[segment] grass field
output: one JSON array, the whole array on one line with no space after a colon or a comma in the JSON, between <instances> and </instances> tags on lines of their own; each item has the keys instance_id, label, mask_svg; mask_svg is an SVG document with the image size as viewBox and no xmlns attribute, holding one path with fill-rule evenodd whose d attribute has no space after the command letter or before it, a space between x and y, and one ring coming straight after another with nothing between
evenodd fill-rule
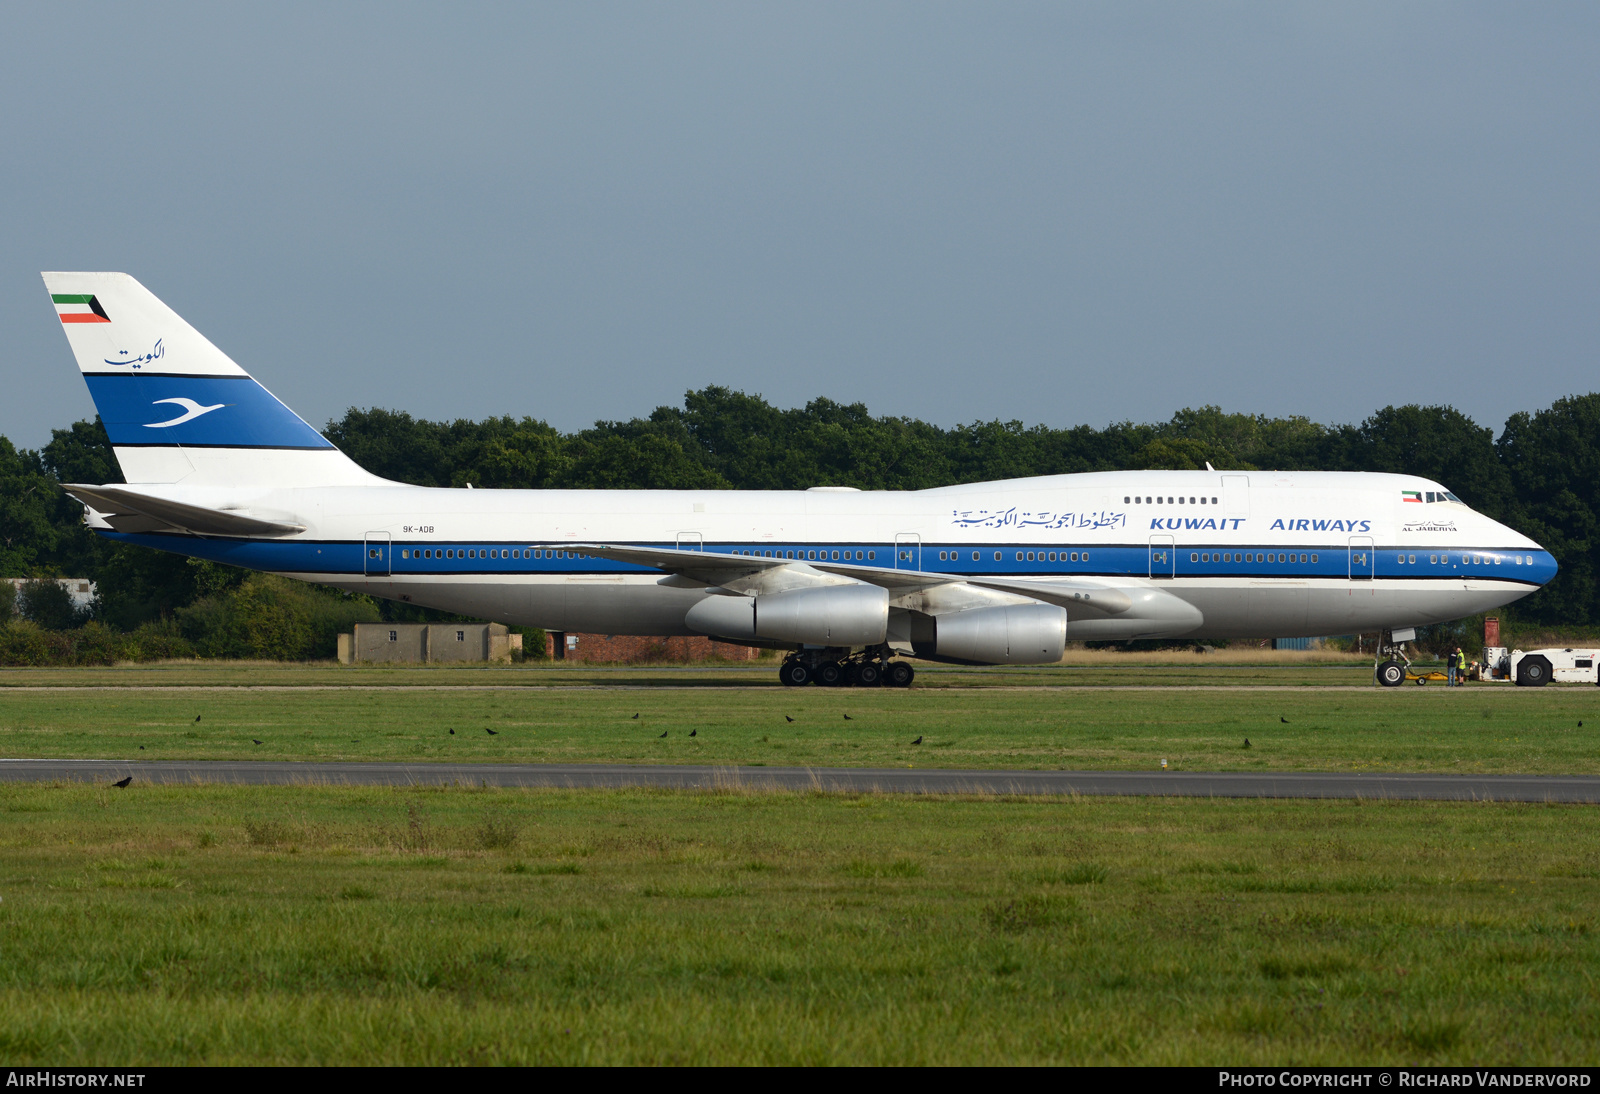
<instances>
[{"instance_id":1,"label":"grass field","mask_svg":"<svg viewBox=\"0 0 1600 1094\"><path fill-rule=\"evenodd\" d=\"M188 787L130 789L0 784L0 1054L9 1064L344 1063L1594 1063L1600 1036L1600 831L1592 808L1435 803L948 799L771 794Z\"/></svg>"},{"instance_id":2,"label":"grass field","mask_svg":"<svg viewBox=\"0 0 1600 1094\"><path fill-rule=\"evenodd\" d=\"M753 662L720 662L650 666L618 666L536 661L521 665L340 665L330 662L295 663L220 661L176 661L89 668L0 668L0 690L22 687L237 686L393 686L530 688L587 686L688 687L740 686L779 689L777 658ZM1061 665L996 668L968 668L917 663L917 686L925 688L1136 685L1140 686L1245 685L1304 686L1372 684L1372 660L1335 651L1267 651L1248 649L1199 655L1184 651L1152 652L1072 651Z\"/></svg>"},{"instance_id":3,"label":"grass field","mask_svg":"<svg viewBox=\"0 0 1600 1094\"><path fill-rule=\"evenodd\" d=\"M627 676L603 676L624 688L440 689L132 690L0 690L0 757L145 759L374 759L418 761L605 762L1085 769L1151 769L1164 758L1177 769L1575 773L1600 773L1600 688L1359 688L1227 689L1157 686L1144 689L976 687L852 690L630 685ZM1182 670L1144 669L1147 680Z\"/></svg>"}]
</instances>

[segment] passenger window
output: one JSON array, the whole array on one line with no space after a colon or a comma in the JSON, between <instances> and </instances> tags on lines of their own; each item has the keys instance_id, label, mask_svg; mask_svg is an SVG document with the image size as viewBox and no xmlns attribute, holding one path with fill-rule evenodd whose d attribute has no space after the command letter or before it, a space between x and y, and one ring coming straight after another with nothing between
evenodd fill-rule
<instances>
[{"instance_id":1,"label":"passenger window","mask_svg":"<svg viewBox=\"0 0 1600 1094\"><path fill-rule=\"evenodd\" d=\"M1035 559L1034 552L1027 552L1027 561L1034 561Z\"/></svg>"},{"instance_id":2,"label":"passenger window","mask_svg":"<svg viewBox=\"0 0 1600 1094\"><path fill-rule=\"evenodd\" d=\"M1073 562L1077 562L1079 559L1078 552L1072 552L1070 560Z\"/></svg>"},{"instance_id":3,"label":"passenger window","mask_svg":"<svg viewBox=\"0 0 1600 1094\"><path fill-rule=\"evenodd\" d=\"M1016 552L1015 560L1019 562L1023 560L1023 553L1019 551L1020 552Z\"/></svg>"},{"instance_id":4,"label":"passenger window","mask_svg":"<svg viewBox=\"0 0 1600 1094\"><path fill-rule=\"evenodd\" d=\"M1212 497L1209 502L1214 505L1217 504L1217 497Z\"/></svg>"},{"instance_id":5,"label":"passenger window","mask_svg":"<svg viewBox=\"0 0 1600 1094\"><path fill-rule=\"evenodd\" d=\"M980 557L980 553L977 551L972 551L972 561L979 561Z\"/></svg>"},{"instance_id":6,"label":"passenger window","mask_svg":"<svg viewBox=\"0 0 1600 1094\"><path fill-rule=\"evenodd\" d=\"M941 561L946 561L946 552L940 552L939 557Z\"/></svg>"},{"instance_id":7,"label":"passenger window","mask_svg":"<svg viewBox=\"0 0 1600 1094\"><path fill-rule=\"evenodd\" d=\"M1416 557L1414 554L1409 556L1409 564L1416 564Z\"/></svg>"},{"instance_id":8,"label":"passenger window","mask_svg":"<svg viewBox=\"0 0 1600 1094\"><path fill-rule=\"evenodd\" d=\"M1319 556L1316 554L1311 554L1311 561L1314 565L1319 562Z\"/></svg>"},{"instance_id":9,"label":"passenger window","mask_svg":"<svg viewBox=\"0 0 1600 1094\"><path fill-rule=\"evenodd\" d=\"M868 560L875 560L875 551L868 551Z\"/></svg>"},{"instance_id":10,"label":"passenger window","mask_svg":"<svg viewBox=\"0 0 1600 1094\"><path fill-rule=\"evenodd\" d=\"M406 559L410 557L410 553L408 550L402 549L401 554L401 559Z\"/></svg>"},{"instance_id":11,"label":"passenger window","mask_svg":"<svg viewBox=\"0 0 1600 1094\"><path fill-rule=\"evenodd\" d=\"M999 562L1002 558L1002 553L997 550L994 554L994 561Z\"/></svg>"},{"instance_id":12,"label":"passenger window","mask_svg":"<svg viewBox=\"0 0 1600 1094\"><path fill-rule=\"evenodd\" d=\"M1124 500L1124 504L1128 504L1130 502L1130 498L1126 496L1125 496Z\"/></svg>"},{"instance_id":13,"label":"passenger window","mask_svg":"<svg viewBox=\"0 0 1600 1094\"><path fill-rule=\"evenodd\" d=\"M839 552L835 549L831 554L831 560L839 560Z\"/></svg>"},{"instance_id":14,"label":"passenger window","mask_svg":"<svg viewBox=\"0 0 1600 1094\"><path fill-rule=\"evenodd\" d=\"M1087 562L1089 559L1089 554L1086 552L1084 552L1081 557L1081 561Z\"/></svg>"},{"instance_id":15,"label":"passenger window","mask_svg":"<svg viewBox=\"0 0 1600 1094\"><path fill-rule=\"evenodd\" d=\"M1191 562L1199 562L1199 557L1198 553L1191 553Z\"/></svg>"}]
</instances>

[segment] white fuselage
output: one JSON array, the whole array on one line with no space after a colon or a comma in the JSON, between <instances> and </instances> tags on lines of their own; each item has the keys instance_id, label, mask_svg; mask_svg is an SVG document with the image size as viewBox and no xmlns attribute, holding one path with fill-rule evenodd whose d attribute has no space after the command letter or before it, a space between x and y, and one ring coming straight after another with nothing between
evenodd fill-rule
<instances>
[{"instance_id":1,"label":"white fuselage","mask_svg":"<svg viewBox=\"0 0 1600 1094\"><path fill-rule=\"evenodd\" d=\"M684 615L711 591L639 564L607 560L561 544L635 545L837 562L942 575L1042 582L1088 580L1116 590L1158 589L1198 609L1199 616L1148 627L1139 637L1280 637L1350 633L1439 622L1494 608L1534 591L1555 574L1554 559L1530 539L1456 502L1420 503L1405 498L1445 493L1442 487L1411 476L1361 473L1152 471L1078 474L971 484L913 492L613 491L431 489L386 483L276 490L268 486L142 486L150 494L265 519L292 518L306 529L291 538L250 540L150 534L126 536L134 542L497 621L569 631L655 635L695 633ZM1067 637L1130 637L1093 620L1073 618ZM893 610L939 613L938 597L906 594L890 601Z\"/></svg>"}]
</instances>

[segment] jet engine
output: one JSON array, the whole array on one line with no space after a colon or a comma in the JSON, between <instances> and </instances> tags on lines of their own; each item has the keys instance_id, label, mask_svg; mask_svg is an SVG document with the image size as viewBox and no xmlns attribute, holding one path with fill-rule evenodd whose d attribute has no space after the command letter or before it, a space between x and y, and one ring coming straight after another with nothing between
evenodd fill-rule
<instances>
[{"instance_id":1,"label":"jet engine","mask_svg":"<svg viewBox=\"0 0 1600 1094\"><path fill-rule=\"evenodd\" d=\"M1067 614L1062 608L1045 604L1032 604L981 608L931 617L932 634L928 640L914 633L913 650L917 655L936 659L989 664L1019 663L1054 663L1063 657L1067 628Z\"/></svg>"},{"instance_id":2,"label":"jet engine","mask_svg":"<svg viewBox=\"0 0 1600 1094\"><path fill-rule=\"evenodd\" d=\"M886 638L888 614L888 594L885 589L865 583L794 590L755 597L715 595L706 597L687 611L685 623L695 631L730 639L760 639L818 646L857 646L881 644Z\"/></svg>"}]
</instances>

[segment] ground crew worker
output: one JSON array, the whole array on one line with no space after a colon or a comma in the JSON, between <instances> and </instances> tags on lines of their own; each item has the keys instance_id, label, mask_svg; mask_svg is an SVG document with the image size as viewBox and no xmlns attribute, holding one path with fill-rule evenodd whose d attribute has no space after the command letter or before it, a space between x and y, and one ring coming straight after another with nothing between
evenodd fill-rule
<instances>
[{"instance_id":1,"label":"ground crew worker","mask_svg":"<svg viewBox=\"0 0 1600 1094\"><path fill-rule=\"evenodd\" d=\"M1461 648L1457 646L1453 653L1448 656L1447 661L1448 675L1447 686L1464 686L1465 680L1465 657Z\"/></svg>"}]
</instances>

